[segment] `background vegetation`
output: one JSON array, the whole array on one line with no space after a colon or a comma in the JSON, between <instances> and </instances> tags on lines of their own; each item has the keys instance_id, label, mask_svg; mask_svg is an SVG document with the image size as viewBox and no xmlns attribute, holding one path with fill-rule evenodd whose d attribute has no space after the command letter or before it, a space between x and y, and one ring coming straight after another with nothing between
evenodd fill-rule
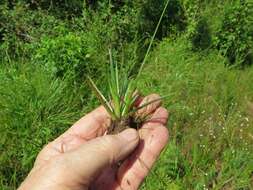
<instances>
[{"instance_id":1,"label":"background vegetation","mask_svg":"<svg viewBox=\"0 0 253 190\"><path fill-rule=\"evenodd\" d=\"M164 101L164 106L170 110L170 120L168 126L170 133L170 142L150 175L145 181L142 190L173 189L253 189L253 100L253 50L252 3L245 0L171 0L157 35L155 43L140 81L140 87L144 95L153 92L171 96ZM91 75L103 89L103 78L108 62L107 48L112 47L116 59L126 67L135 63L138 68L165 3L165 0L139 0L133 1L99 0L95 1L87 0L1 0L0 5L0 170L0 189L7 190L16 189L29 171L38 152L44 145L70 127L72 123L99 104L87 86L85 76Z\"/></svg>"}]
</instances>

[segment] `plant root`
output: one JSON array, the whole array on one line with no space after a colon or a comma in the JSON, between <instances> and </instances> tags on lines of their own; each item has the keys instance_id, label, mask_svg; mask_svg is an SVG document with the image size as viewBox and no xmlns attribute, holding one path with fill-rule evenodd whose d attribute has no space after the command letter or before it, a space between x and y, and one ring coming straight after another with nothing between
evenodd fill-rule
<instances>
[{"instance_id":1,"label":"plant root","mask_svg":"<svg viewBox=\"0 0 253 190\"><path fill-rule=\"evenodd\" d=\"M136 122L134 118L132 117L128 117L130 118L123 119L119 121L113 121L111 126L108 128L107 133L107 134L114 135L112 134L117 134L125 130L125 129L132 128L133 128L137 130L139 129L140 123Z\"/></svg>"}]
</instances>

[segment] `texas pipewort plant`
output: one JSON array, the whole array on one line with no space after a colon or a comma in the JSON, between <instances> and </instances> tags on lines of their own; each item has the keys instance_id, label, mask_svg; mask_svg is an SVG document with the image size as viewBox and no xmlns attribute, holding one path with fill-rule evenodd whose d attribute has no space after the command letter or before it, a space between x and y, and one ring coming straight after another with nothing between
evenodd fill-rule
<instances>
[{"instance_id":1,"label":"texas pipewort plant","mask_svg":"<svg viewBox=\"0 0 253 190\"><path fill-rule=\"evenodd\" d=\"M155 37L159 27L168 5L169 0L166 3L155 30L150 42L147 50L143 60L135 77L129 76L129 72L125 72L124 68L118 66L117 62L113 61L111 50L109 50L110 66L109 71L106 76L106 80L108 81L108 85L109 93L108 97L104 96L98 88L92 79L88 75L88 83L93 91L100 102L105 108L111 117L112 123L108 128L106 134L116 134L128 128L133 128L138 129L147 117L139 116L135 113L139 110L149 105L150 104L160 100L166 96L151 101L144 104L138 107L135 102L139 97L137 86L137 83L142 71L145 64Z\"/></svg>"}]
</instances>

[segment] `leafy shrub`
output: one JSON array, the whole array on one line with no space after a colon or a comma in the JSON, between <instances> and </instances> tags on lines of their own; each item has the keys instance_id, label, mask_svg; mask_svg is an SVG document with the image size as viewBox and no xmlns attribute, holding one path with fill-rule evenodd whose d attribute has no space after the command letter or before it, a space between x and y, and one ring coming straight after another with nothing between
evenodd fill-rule
<instances>
[{"instance_id":1,"label":"leafy shrub","mask_svg":"<svg viewBox=\"0 0 253 190\"><path fill-rule=\"evenodd\" d=\"M138 10L134 5L130 6L128 5L124 5L126 6L122 6L120 10L113 15L112 14L112 19L111 21L115 28L115 30L119 39L119 41L124 42L124 41L129 42L133 41L137 35L139 23L138 22Z\"/></svg>"},{"instance_id":2,"label":"leafy shrub","mask_svg":"<svg viewBox=\"0 0 253 190\"><path fill-rule=\"evenodd\" d=\"M67 17L75 15L76 16L81 16L82 11L83 7L83 1L79 0L73 0L69 1L63 0L12 0L10 1L11 0L7 1L8 6L10 9L14 9L15 7L16 6L22 4L32 10L38 10L43 9L41 10L46 10L60 18L67 18Z\"/></svg>"},{"instance_id":3,"label":"leafy shrub","mask_svg":"<svg viewBox=\"0 0 253 190\"><path fill-rule=\"evenodd\" d=\"M90 69L94 68L91 59L91 55L89 52L88 45L84 38L74 34L70 33L69 34L62 36L57 37L53 39L49 38L44 38L41 42L38 49L37 49L33 60L37 63L44 64L45 68L51 71L53 75L62 77L68 73L76 77L80 77Z\"/></svg>"},{"instance_id":4,"label":"leafy shrub","mask_svg":"<svg viewBox=\"0 0 253 190\"><path fill-rule=\"evenodd\" d=\"M206 49L211 46L212 39L211 38L211 33L208 25L207 20L204 16L197 21L192 33L190 34L190 38L193 48L193 49L197 50L201 50Z\"/></svg>"},{"instance_id":5,"label":"leafy shrub","mask_svg":"<svg viewBox=\"0 0 253 190\"><path fill-rule=\"evenodd\" d=\"M252 24L251 19L252 21L252 15L250 9L250 4L243 1L237 1L226 8L220 29L217 32L215 38L215 46L221 51L223 55L227 56L231 64L241 60L241 64L252 64L253 58L253 50L252 52L253 44L253 37L252 39L253 33Z\"/></svg>"},{"instance_id":6,"label":"leafy shrub","mask_svg":"<svg viewBox=\"0 0 253 190\"><path fill-rule=\"evenodd\" d=\"M211 46L212 38L210 26L211 21L208 20L208 15L205 14L205 10L212 10L213 8L211 3L209 4L206 2L198 0L194 1L188 0L184 0L183 3L187 20L187 27L186 36L190 42L193 50L203 50Z\"/></svg>"},{"instance_id":7,"label":"leafy shrub","mask_svg":"<svg viewBox=\"0 0 253 190\"><path fill-rule=\"evenodd\" d=\"M12 10L5 6L5 7L0 8L1 13L0 16L0 51L1 58L6 61L10 61L10 59L26 58L30 58L31 54L32 54L33 44L37 43L44 36L49 36L53 37L55 36L64 34L68 30L65 23L59 20L52 16L46 14L42 11L37 11L35 12L30 10L26 7L22 5L16 5Z\"/></svg>"},{"instance_id":8,"label":"leafy shrub","mask_svg":"<svg viewBox=\"0 0 253 190\"><path fill-rule=\"evenodd\" d=\"M186 22L185 13L183 8L179 0L170 0L167 9L157 34L157 38L160 39L163 37L167 36L171 33L174 33L179 32L184 30L186 26ZM148 0L143 3L142 8L140 15L141 19L140 24L140 30L142 34L148 33L149 35L153 33L157 24L164 7L166 3L166 0Z\"/></svg>"},{"instance_id":9,"label":"leafy shrub","mask_svg":"<svg viewBox=\"0 0 253 190\"><path fill-rule=\"evenodd\" d=\"M5 12L6 8L5 4L0 3L0 44L3 40L4 34L4 29L3 31L4 25L4 15L3 17L4 14L4 10Z\"/></svg>"},{"instance_id":10,"label":"leafy shrub","mask_svg":"<svg viewBox=\"0 0 253 190\"><path fill-rule=\"evenodd\" d=\"M122 60L123 52L128 52L131 45L127 45L136 37L135 33L137 32L136 15L136 11L130 9L130 7L124 6L119 10L111 14L112 8L107 4L100 4L99 11L95 10L86 9L83 17L77 17L72 19L69 23L69 30L72 32L66 32L56 36L54 38L46 36L36 43L35 48L35 52L33 58L33 62L44 65L53 75L61 77L68 75L74 76L75 80L82 81L87 73L91 75L97 75L96 79L100 77L102 73L105 73L105 64L109 61L108 52L108 48L110 47L115 50L116 57L121 61ZM128 53L127 57L132 55ZM125 60L128 60L124 54Z\"/></svg>"},{"instance_id":11,"label":"leafy shrub","mask_svg":"<svg viewBox=\"0 0 253 190\"><path fill-rule=\"evenodd\" d=\"M109 36L112 43L117 43L117 45L120 43L133 41L135 38L138 31L139 20L138 18L139 14L138 9L138 3L130 1L110 1L109 3L106 1L95 1L92 8L87 7L84 11L85 18L84 22L88 23L94 28L94 22L98 24L103 24L103 26L99 26L105 28L105 24L107 29L113 36ZM86 26L87 29L87 23Z\"/></svg>"}]
</instances>

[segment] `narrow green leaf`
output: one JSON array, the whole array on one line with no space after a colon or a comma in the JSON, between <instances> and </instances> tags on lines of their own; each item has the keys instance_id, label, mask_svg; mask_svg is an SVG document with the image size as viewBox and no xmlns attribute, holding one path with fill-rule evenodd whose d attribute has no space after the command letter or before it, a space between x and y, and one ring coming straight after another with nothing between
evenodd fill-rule
<instances>
[{"instance_id":1,"label":"narrow green leaf","mask_svg":"<svg viewBox=\"0 0 253 190\"><path fill-rule=\"evenodd\" d=\"M168 6L170 0L167 0L167 1L160 17L157 25L155 29L154 33L152 37L148 48L145 55L140 67L136 78L140 78L139 77L143 69L144 64L145 64L150 51L155 37L159 28L160 25L163 17Z\"/></svg>"},{"instance_id":2,"label":"narrow green leaf","mask_svg":"<svg viewBox=\"0 0 253 190\"><path fill-rule=\"evenodd\" d=\"M134 98L133 95L136 88L135 87L134 81L132 80L130 80L126 91L124 95L124 106L122 112L122 116L126 116L128 113L132 105L132 102Z\"/></svg>"},{"instance_id":3,"label":"narrow green leaf","mask_svg":"<svg viewBox=\"0 0 253 190\"><path fill-rule=\"evenodd\" d=\"M94 92L97 97L101 103L105 108L111 116L113 119L117 119L115 117L115 113L114 115L113 110L110 104L99 90L91 78L88 75L87 79L88 77L88 83L91 88Z\"/></svg>"},{"instance_id":4,"label":"narrow green leaf","mask_svg":"<svg viewBox=\"0 0 253 190\"><path fill-rule=\"evenodd\" d=\"M165 95L167 96L163 96L159 98L155 99L144 104L143 105L136 108L131 111L131 113L133 113L149 105L153 103L161 100L166 98L170 96L171 95Z\"/></svg>"},{"instance_id":5,"label":"narrow green leaf","mask_svg":"<svg viewBox=\"0 0 253 190\"><path fill-rule=\"evenodd\" d=\"M129 83L130 79L128 79L128 77L126 73L124 73L123 72L122 77L121 81L122 79L120 93L120 97L124 97L126 93Z\"/></svg>"},{"instance_id":6,"label":"narrow green leaf","mask_svg":"<svg viewBox=\"0 0 253 190\"><path fill-rule=\"evenodd\" d=\"M112 100L113 108L115 114L118 119L119 119L121 114L120 113L120 100L115 90L115 88L113 91L113 87L110 83L109 86L109 87Z\"/></svg>"},{"instance_id":7,"label":"narrow green leaf","mask_svg":"<svg viewBox=\"0 0 253 190\"><path fill-rule=\"evenodd\" d=\"M120 95L119 92L119 76L117 64L116 65L114 69L114 67L112 55L111 51L109 48L110 65L110 78L107 80L109 81L108 83L111 96L113 105L113 110L116 117L117 118L119 119L121 115Z\"/></svg>"},{"instance_id":8,"label":"narrow green leaf","mask_svg":"<svg viewBox=\"0 0 253 190\"><path fill-rule=\"evenodd\" d=\"M115 77L117 90L118 96L120 92L118 91L120 91L119 88L119 74L118 65L116 61L115 64Z\"/></svg>"}]
</instances>

